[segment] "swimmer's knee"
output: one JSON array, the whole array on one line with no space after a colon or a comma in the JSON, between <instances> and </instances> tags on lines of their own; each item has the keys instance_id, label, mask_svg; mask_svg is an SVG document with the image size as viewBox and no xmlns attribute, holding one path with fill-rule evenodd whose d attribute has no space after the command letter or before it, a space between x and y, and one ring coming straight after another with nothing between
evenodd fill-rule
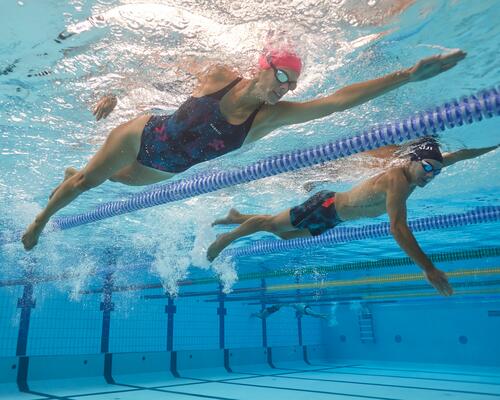
<instances>
[{"instance_id":1,"label":"swimmer's knee","mask_svg":"<svg viewBox=\"0 0 500 400\"><path fill-rule=\"evenodd\" d=\"M273 216L269 215L262 215L258 216L255 216L256 221L260 229L264 231L273 232L277 230L277 225Z\"/></svg>"},{"instance_id":2,"label":"swimmer's knee","mask_svg":"<svg viewBox=\"0 0 500 400\"><path fill-rule=\"evenodd\" d=\"M88 191L89 190L98 186L102 183L102 180L98 180L82 172L78 172L74 177L75 177L74 187L78 190L82 192Z\"/></svg>"},{"instance_id":3,"label":"swimmer's knee","mask_svg":"<svg viewBox=\"0 0 500 400\"><path fill-rule=\"evenodd\" d=\"M66 168L65 167L64 176L64 180L66 180L73 176L74 175L79 172L79 170L71 166Z\"/></svg>"}]
</instances>

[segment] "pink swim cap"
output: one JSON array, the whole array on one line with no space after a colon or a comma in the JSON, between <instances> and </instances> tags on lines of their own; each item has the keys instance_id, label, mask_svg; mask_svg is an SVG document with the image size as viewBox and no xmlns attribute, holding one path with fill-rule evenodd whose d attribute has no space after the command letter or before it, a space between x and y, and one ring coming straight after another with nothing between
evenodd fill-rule
<instances>
[{"instance_id":1,"label":"pink swim cap","mask_svg":"<svg viewBox=\"0 0 500 400\"><path fill-rule=\"evenodd\" d=\"M298 74L302 73L301 72L302 66L302 62L299 56L291 51L281 50L273 50L269 51L265 51L260 55L259 60L259 65L261 69L265 70L271 68L271 66L268 61L268 58L276 68L283 68L292 70Z\"/></svg>"}]
</instances>

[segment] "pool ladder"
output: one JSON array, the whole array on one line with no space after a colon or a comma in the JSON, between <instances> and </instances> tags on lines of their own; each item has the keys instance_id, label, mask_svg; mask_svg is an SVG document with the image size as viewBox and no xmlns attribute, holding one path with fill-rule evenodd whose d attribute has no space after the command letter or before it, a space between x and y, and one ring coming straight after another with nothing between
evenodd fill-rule
<instances>
[{"instance_id":1,"label":"pool ladder","mask_svg":"<svg viewBox=\"0 0 500 400\"><path fill-rule=\"evenodd\" d=\"M358 320L360 332L360 339L362 343L375 343L375 338L373 326L373 317L371 312L367 305L362 305L362 306L358 313Z\"/></svg>"}]
</instances>

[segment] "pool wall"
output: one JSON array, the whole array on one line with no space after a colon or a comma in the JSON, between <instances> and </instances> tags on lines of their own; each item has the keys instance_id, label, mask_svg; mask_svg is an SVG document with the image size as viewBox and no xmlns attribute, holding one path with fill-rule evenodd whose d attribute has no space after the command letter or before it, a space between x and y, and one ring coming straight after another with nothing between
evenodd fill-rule
<instances>
[{"instance_id":1,"label":"pool wall","mask_svg":"<svg viewBox=\"0 0 500 400\"><path fill-rule=\"evenodd\" d=\"M415 267L393 261L393 266L379 270L354 271L350 268L318 276L313 274L298 276L290 272L285 277L279 269L274 277L263 274L260 279L243 279L235 284L232 294L224 294L219 283L209 278L206 283L185 282L178 297L169 297L157 282L146 281L125 286L123 278L106 275L94 277L93 284L80 291L74 290L77 299L71 299L68 288L59 282L4 281L0 287L0 393L44 387L54 380L82 381L81 386L97 383L103 385L126 379L128 383L136 374L158 374L165 378L217 372L225 375L235 367L258 365L272 369L289 361L306 366L313 362L383 362L403 362L484 367L499 367L500 351L500 299L497 280L500 257L490 256L498 250L493 249L477 252L473 259L464 259L467 254L449 253L447 259L460 255L461 259L436 263L440 269L460 274L451 280L458 293L450 298L438 297L425 281L400 282L396 272L415 272ZM300 315L291 307L285 307L264 321L250 315L275 302L293 303L309 302L314 311L333 315L329 321ZM464 273L479 269L486 271L487 275L479 276ZM365 284L365 279L383 279L378 284Z\"/></svg>"}]
</instances>

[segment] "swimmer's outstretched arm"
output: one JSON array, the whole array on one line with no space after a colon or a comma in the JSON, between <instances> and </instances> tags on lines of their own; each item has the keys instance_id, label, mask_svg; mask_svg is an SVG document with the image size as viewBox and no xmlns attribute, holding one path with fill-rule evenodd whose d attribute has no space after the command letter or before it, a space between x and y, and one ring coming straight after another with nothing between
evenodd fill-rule
<instances>
[{"instance_id":1,"label":"swimmer's outstretched arm","mask_svg":"<svg viewBox=\"0 0 500 400\"><path fill-rule=\"evenodd\" d=\"M215 81L220 80L225 82L228 78L232 78L236 77L236 72L225 66L216 64L214 63L200 62L193 58L187 58L176 64L166 64L156 63L156 67L167 69L175 69L182 70L196 78L198 87L202 87L208 80ZM101 97L93 108L92 112L97 121L107 118L116 106L118 101L117 94L122 94L124 90L118 91L114 91ZM124 86L129 87L133 86L129 80ZM161 90L161 86L155 86L157 89Z\"/></svg>"},{"instance_id":2,"label":"swimmer's outstretched arm","mask_svg":"<svg viewBox=\"0 0 500 400\"><path fill-rule=\"evenodd\" d=\"M223 80L227 79L228 75L235 76L237 75L236 71L225 65L221 64L215 60L206 59L200 60L195 57L186 57L173 64L160 64L160 67L167 68L173 68L176 70L180 70L195 77L198 81L198 83L203 83L208 78L217 79L218 77Z\"/></svg>"},{"instance_id":3,"label":"swimmer's outstretched arm","mask_svg":"<svg viewBox=\"0 0 500 400\"><path fill-rule=\"evenodd\" d=\"M386 191L386 206L390 221L390 229L393 236L401 248L423 271L426 278L442 295L447 296L451 295L453 291L444 272L436 268L432 262L422 250L408 226L407 221L406 201L411 192L407 181L404 176L397 174L392 174L389 178Z\"/></svg>"},{"instance_id":4,"label":"swimmer's outstretched arm","mask_svg":"<svg viewBox=\"0 0 500 400\"><path fill-rule=\"evenodd\" d=\"M354 158L354 155L349 157L353 162L349 164L349 168L370 167L376 167L376 168L385 166L387 164L380 164L380 160L384 163L393 159L396 157L396 153L401 150L402 145L387 145L382 147L362 152L361 154L364 158ZM303 184L303 189L308 192L315 190L318 186L329 183L333 183L335 181L332 177L338 177L340 172L346 169L338 164L338 160L326 163L321 165L314 166L314 171L326 172L332 178L308 181ZM375 165L371 160L378 160Z\"/></svg>"},{"instance_id":5,"label":"swimmer's outstretched arm","mask_svg":"<svg viewBox=\"0 0 500 400\"><path fill-rule=\"evenodd\" d=\"M465 149L459 150L455 152L449 153L443 153L443 166L446 167L454 164L457 162L478 157L496 149L500 146L495 144L495 146L473 149Z\"/></svg>"},{"instance_id":6,"label":"swimmer's outstretched arm","mask_svg":"<svg viewBox=\"0 0 500 400\"><path fill-rule=\"evenodd\" d=\"M412 67L394 72L383 77L364 82L354 84L343 88L328 96L305 102L278 102L269 116L269 126L275 129L281 126L302 123L327 116L334 112L343 111L361 104L395 89L405 84L429 79L453 67L467 55L459 49L450 53L437 55L421 60Z\"/></svg>"},{"instance_id":7,"label":"swimmer's outstretched arm","mask_svg":"<svg viewBox=\"0 0 500 400\"><path fill-rule=\"evenodd\" d=\"M107 117L113 110L117 104L117 96L113 94L109 94L104 96L97 102L92 111L93 115L96 117L96 121L107 118Z\"/></svg>"},{"instance_id":8,"label":"swimmer's outstretched arm","mask_svg":"<svg viewBox=\"0 0 500 400\"><path fill-rule=\"evenodd\" d=\"M333 181L331 180L327 180L326 179L322 180L308 181L303 184L303 188L306 192L310 192L314 190L319 186L325 184L331 183Z\"/></svg>"}]
</instances>

